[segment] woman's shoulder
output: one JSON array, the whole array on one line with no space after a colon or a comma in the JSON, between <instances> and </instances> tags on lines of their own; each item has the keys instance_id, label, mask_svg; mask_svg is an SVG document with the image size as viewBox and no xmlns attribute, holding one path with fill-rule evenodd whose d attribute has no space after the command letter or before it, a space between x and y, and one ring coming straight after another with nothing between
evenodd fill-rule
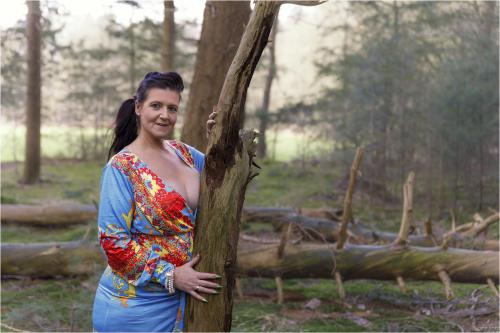
<instances>
[{"instance_id":1,"label":"woman's shoulder","mask_svg":"<svg viewBox=\"0 0 500 333\"><path fill-rule=\"evenodd\" d=\"M204 154L195 148L179 140L168 140L168 143L180 152L187 161L196 167L200 172L203 167L204 163Z\"/></svg>"},{"instance_id":2,"label":"woman's shoulder","mask_svg":"<svg viewBox=\"0 0 500 333\"><path fill-rule=\"evenodd\" d=\"M119 152L112 156L105 165L104 170L109 169L114 169L126 175L128 175L131 169L139 162L137 156L124 148Z\"/></svg>"},{"instance_id":3,"label":"woman's shoulder","mask_svg":"<svg viewBox=\"0 0 500 333\"><path fill-rule=\"evenodd\" d=\"M183 153L187 154L189 153L192 155L205 155L202 153L194 147L187 144L179 140L175 139L173 140L167 140L169 144Z\"/></svg>"}]
</instances>

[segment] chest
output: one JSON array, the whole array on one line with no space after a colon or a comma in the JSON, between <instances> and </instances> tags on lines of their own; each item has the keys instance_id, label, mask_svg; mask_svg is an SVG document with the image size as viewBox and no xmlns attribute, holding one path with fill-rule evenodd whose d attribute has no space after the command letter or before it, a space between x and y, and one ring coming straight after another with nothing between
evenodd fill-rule
<instances>
[{"instance_id":1,"label":"chest","mask_svg":"<svg viewBox=\"0 0 500 333\"><path fill-rule=\"evenodd\" d=\"M200 182L200 175L194 168L189 166L178 156L173 152L165 156L150 156L148 164L152 171L160 177L165 185L170 187L184 198L193 210L197 207L199 194Z\"/></svg>"}]
</instances>

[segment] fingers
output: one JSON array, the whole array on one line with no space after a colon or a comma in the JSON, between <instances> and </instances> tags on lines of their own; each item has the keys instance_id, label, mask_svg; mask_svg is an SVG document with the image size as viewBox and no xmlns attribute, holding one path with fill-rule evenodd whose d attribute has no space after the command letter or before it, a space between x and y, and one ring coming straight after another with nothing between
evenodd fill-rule
<instances>
[{"instance_id":1,"label":"fingers","mask_svg":"<svg viewBox=\"0 0 500 333\"><path fill-rule=\"evenodd\" d=\"M214 279L221 278L221 276L216 274L211 273L199 272L198 273L197 277L200 279Z\"/></svg>"},{"instance_id":2,"label":"fingers","mask_svg":"<svg viewBox=\"0 0 500 333\"><path fill-rule=\"evenodd\" d=\"M197 254L189 263L190 266L193 267L199 262L200 258L200 254Z\"/></svg>"},{"instance_id":3,"label":"fingers","mask_svg":"<svg viewBox=\"0 0 500 333\"><path fill-rule=\"evenodd\" d=\"M203 287L209 288L220 289L223 287L219 285L219 284L205 280L199 280L199 285Z\"/></svg>"},{"instance_id":4,"label":"fingers","mask_svg":"<svg viewBox=\"0 0 500 333\"><path fill-rule=\"evenodd\" d=\"M195 291L192 291L188 293L190 294L190 295L197 299L206 303L208 302L205 298L200 295Z\"/></svg>"},{"instance_id":5,"label":"fingers","mask_svg":"<svg viewBox=\"0 0 500 333\"><path fill-rule=\"evenodd\" d=\"M208 128L211 129L216 122L215 120L208 120L207 123Z\"/></svg>"},{"instance_id":6,"label":"fingers","mask_svg":"<svg viewBox=\"0 0 500 333\"><path fill-rule=\"evenodd\" d=\"M217 112L216 111L212 112L209 116L210 121L211 120L215 119L216 115L217 117Z\"/></svg>"},{"instance_id":7,"label":"fingers","mask_svg":"<svg viewBox=\"0 0 500 333\"><path fill-rule=\"evenodd\" d=\"M202 286L198 286L195 292L200 292L208 294L218 294L219 292L213 289L207 288Z\"/></svg>"}]
</instances>

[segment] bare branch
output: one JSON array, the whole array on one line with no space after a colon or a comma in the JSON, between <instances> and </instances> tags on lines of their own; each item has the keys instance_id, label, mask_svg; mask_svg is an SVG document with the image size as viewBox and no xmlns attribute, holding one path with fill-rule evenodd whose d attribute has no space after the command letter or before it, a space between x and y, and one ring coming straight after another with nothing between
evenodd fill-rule
<instances>
[{"instance_id":1,"label":"bare branch","mask_svg":"<svg viewBox=\"0 0 500 333\"><path fill-rule=\"evenodd\" d=\"M339 239L337 243L337 250L341 250L344 246L347 239L347 227L348 223L352 220L352 199L355 187L356 179L362 158L363 154L363 148L358 148L354 159L351 167L348 187L344 202L342 221L339 234Z\"/></svg>"},{"instance_id":2,"label":"bare branch","mask_svg":"<svg viewBox=\"0 0 500 333\"><path fill-rule=\"evenodd\" d=\"M292 4L302 6L315 6L320 5L328 1L329 0L295 0L297 1L291 0L283 0L285 1L280 1L281 4Z\"/></svg>"}]
</instances>

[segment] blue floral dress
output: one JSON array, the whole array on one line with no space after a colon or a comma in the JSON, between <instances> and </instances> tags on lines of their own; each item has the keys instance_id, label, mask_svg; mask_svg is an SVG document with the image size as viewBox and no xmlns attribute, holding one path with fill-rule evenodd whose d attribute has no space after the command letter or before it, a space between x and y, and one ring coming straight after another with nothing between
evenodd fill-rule
<instances>
[{"instance_id":1,"label":"blue floral dress","mask_svg":"<svg viewBox=\"0 0 500 333\"><path fill-rule=\"evenodd\" d=\"M98 219L99 238L100 244L107 258L108 264L101 278L96 292L93 311L93 329L98 332L123 331L161 332L182 329L182 325L186 294L180 291L170 294L165 287L166 273L192 259L193 231L197 210L189 206L186 200L168 184L168 180L161 179L135 154L124 149L110 159L104 168L101 179L101 189ZM183 162L201 174L204 164L204 155L196 149L178 141L166 141Z\"/></svg>"}]
</instances>

